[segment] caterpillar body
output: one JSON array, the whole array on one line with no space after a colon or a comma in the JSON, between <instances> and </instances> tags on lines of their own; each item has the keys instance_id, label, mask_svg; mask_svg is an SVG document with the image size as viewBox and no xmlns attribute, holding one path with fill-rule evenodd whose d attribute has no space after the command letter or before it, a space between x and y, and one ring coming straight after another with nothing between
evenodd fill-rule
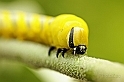
<instances>
[{"instance_id":1,"label":"caterpillar body","mask_svg":"<svg viewBox=\"0 0 124 82\"><path fill-rule=\"evenodd\" d=\"M65 53L70 50L73 54L83 54L87 51L88 41L88 27L85 21L82 19L74 15L70 14L65 14L59 15L56 17L42 15L38 14L30 13L26 13L22 11L18 11L14 12L7 11L3 10L5 11L0 11L0 36L5 37L10 37L33 41L38 42L51 46L48 53L50 56L50 52L55 49L57 49L56 57L57 55L57 58L60 52L63 57L64 57L64 53Z\"/></svg>"}]
</instances>

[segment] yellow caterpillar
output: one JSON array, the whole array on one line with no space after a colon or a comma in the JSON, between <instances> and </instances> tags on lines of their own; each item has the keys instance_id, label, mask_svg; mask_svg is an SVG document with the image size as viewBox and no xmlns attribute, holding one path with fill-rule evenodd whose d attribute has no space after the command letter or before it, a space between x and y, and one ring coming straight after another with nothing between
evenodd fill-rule
<instances>
[{"instance_id":1,"label":"yellow caterpillar","mask_svg":"<svg viewBox=\"0 0 124 82\"><path fill-rule=\"evenodd\" d=\"M56 53L57 58L60 52L64 58L64 53L69 50L74 54L83 54L87 51L88 41L88 27L85 21L82 19L74 15L70 14L63 14L56 17L54 17L42 15L31 13L26 13L22 11L18 11L14 12L7 11L3 10L5 11L0 11L0 36L5 37L10 37L17 38L21 39L34 41L38 42L51 46L48 53L50 56L50 52L55 49L57 49L57 55Z\"/></svg>"}]
</instances>

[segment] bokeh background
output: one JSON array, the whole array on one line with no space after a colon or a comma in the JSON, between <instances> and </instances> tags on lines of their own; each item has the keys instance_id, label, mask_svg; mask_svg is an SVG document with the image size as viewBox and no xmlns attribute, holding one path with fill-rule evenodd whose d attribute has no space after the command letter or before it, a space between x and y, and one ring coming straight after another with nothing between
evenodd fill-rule
<instances>
[{"instance_id":1,"label":"bokeh background","mask_svg":"<svg viewBox=\"0 0 124 82\"><path fill-rule=\"evenodd\" d=\"M122 0L0 0L0 10L5 10L7 9L11 11L12 10L22 10L28 12L32 12L49 15L54 16L65 13L69 13L74 14L84 19L87 23L89 27L89 38L88 55L93 57L105 59L112 61L123 63L124 63L124 1ZM39 79L35 78L32 77L36 76L30 72L30 70L26 68L28 67L23 66L18 63L15 62L13 63L3 61L1 62L0 63L0 80L2 80L4 82L8 82L9 79L11 80L9 82L23 82L21 81L39 82ZM48 77L49 74L45 75ZM46 73L43 73L43 77L44 75ZM53 72L52 75L50 76L53 76ZM53 77L56 78L56 77L57 76ZM56 81L59 82L61 81Z\"/></svg>"},{"instance_id":2,"label":"bokeh background","mask_svg":"<svg viewBox=\"0 0 124 82\"><path fill-rule=\"evenodd\" d=\"M122 0L82 0L0 0L0 9L20 10L24 10L24 11L40 13L53 16L57 16L57 15L65 13L69 13L74 14L82 18L88 23L89 29L89 41L88 54L89 56L101 58L113 61L124 63L124 23L124 1Z\"/></svg>"}]
</instances>

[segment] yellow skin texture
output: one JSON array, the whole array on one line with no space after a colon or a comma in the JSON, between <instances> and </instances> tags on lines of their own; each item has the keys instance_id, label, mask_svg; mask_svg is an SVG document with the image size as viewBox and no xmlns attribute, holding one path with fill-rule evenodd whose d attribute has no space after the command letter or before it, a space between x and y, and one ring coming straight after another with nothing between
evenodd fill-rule
<instances>
[{"instance_id":1,"label":"yellow skin texture","mask_svg":"<svg viewBox=\"0 0 124 82\"><path fill-rule=\"evenodd\" d=\"M74 15L68 14L58 15L60 16L55 17L45 16L37 14L31 14L20 11L14 12L7 11L3 11L1 12L0 13L0 36L7 37L15 37L22 40L29 40L33 41L40 42L47 45L54 46L57 48L64 48L69 49L69 35L72 28L74 27L74 34L73 36L74 46L83 45L89 46L88 45L88 27L85 21L82 19Z\"/></svg>"},{"instance_id":2,"label":"yellow skin texture","mask_svg":"<svg viewBox=\"0 0 124 82\"><path fill-rule=\"evenodd\" d=\"M51 46L56 46L58 48L67 48L68 50L69 46L68 43L69 39L67 38L69 38L69 34L72 28L74 27L74 33L73 37L74 36L73 40L74 42L74 46L83 45L89 46L88 45L88 27L85 21L82 19L74 15L68 14L63 14L65 15L60 15L55 18L51 25L50 31L53 32L51 36L53 38L50 38L54 41L53 42L49 42L53 45Z\"/></svg>"}]
</instances>

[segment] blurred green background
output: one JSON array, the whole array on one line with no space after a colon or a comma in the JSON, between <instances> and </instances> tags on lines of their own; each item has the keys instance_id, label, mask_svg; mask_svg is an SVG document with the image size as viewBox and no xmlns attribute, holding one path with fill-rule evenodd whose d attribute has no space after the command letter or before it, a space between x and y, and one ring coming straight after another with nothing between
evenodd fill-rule
<instances>
[{"instance_id":1,"label":"blurred green background","mask_svg":"<svg viewBox=\"0 0 124 82\"><path fill-rule=\"evenodd\" d=\"M9 10L15 9L29 11L39 13L45 13L43 14L54 16L65 13L69 13L74 14L82 18L88 23L89 29L89 40L88 55L91 56L105 59L118 62L124 63L124 23L124 1L122 0L0 0L0 5L1 9L11 9ZM22 1L23 3L23 4L21 3ZM15 3L16 2L18 3Z\"/></svg>"}]
</instances>

